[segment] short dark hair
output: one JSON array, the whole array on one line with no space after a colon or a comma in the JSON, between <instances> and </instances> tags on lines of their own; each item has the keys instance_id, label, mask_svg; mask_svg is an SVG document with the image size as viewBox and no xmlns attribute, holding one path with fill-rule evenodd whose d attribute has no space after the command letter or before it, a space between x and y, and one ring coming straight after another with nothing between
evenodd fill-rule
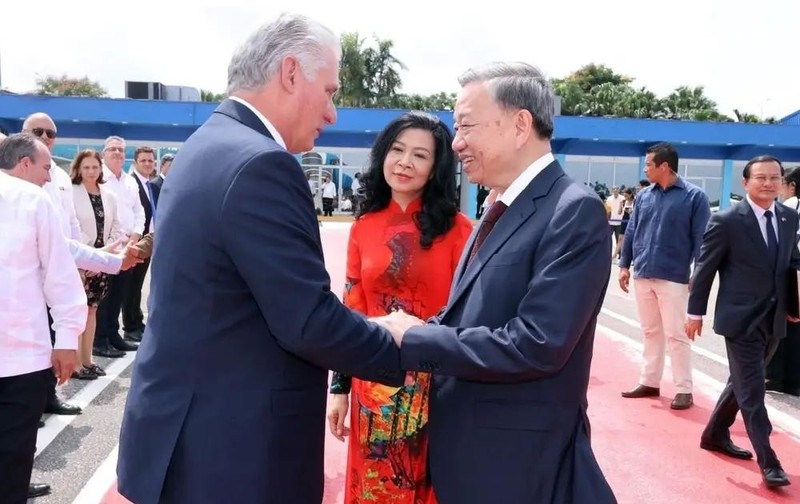
<instances>
[{"instance_id":1,"label":"short dark hair","mask_svg":"<svg viewBox=\"0 0 800 504\"><path fill-rule=\"evenodd\" d=\"M13 170L26 156L35 162L37 157L37 150L42 143L36 137L29 133L17 133L9 136L0 143L0 169L7 170Z\"/></svg>"},{"instance_id":2,"label":"short dark hair","mask_svg":"<svg viewBox=\"0 0 800 504\"><path fill-rule=\"evenodd\" d=\"M643 187L647 187L650 185L650 181L647 179L643 179L639 181L639 185Z\"/></svg>"},{"instance_id":3,"label":"short dark hair","mask_svg":"<svg viewBox=\"0 0 800 504\"><path fill-rule=\"evenodd\" d=\"M798 197L800 192L800 165L795 167L786 169L783 177L786 184L794 184L794 196Z\"/></svg>"},{"instance_id":4,"label":"short dark hair","mask_svg":"<svg viewBox=\"0 0 800 504\"><path fill-rule=\"evenodd\" d=\"M133 158L135 162L138 162L138 158L140 154L151 153L153 156L155 160L155 151L152 147L146 146L141 146L136 149L134 153L134 157Z\"/></svg>"},{"instance_id":5,"label":"short dark hair","mask_svg":"<svg viewBox=\"0 0 800 504\"><path fill-rule=\"evenodd\" d=\"M758 163L765 163L774 162L778 164L780 168L781 176L784 176L785 171L783 166L780 160L774 156L768 155L761 155L755 157L748 161L743 170L743 179L750 179L750 173L752 166Z\"/></svg>"},{"instance_id":6,"label":"short dark hair","mask_svg":"<svg viewBox=\"0 0 800 504\"><path fill-rule=\"evenodd\" d=\"M646 151L647 154L653 154L653 161L657 167L666 162L674 174L678 172L678 167L679 157L677 152L671 144L665 142L661 142L650 147Z\"/></svg>"},{"instance_id":7,"label":"short dark hair","mask_svg":"<svg viewBox=\"0 0 800 504\"><path fill-rule=\"evenodd\" d=\"M101 169L99 177L97 181L98 184L103 184L104 182L102 167L103 163L101 155L97 152L91 149L87 149L80 152L74 159L71 164L71 168L70 172L72 184L75 185L79 185L83 182L80 170L80 166L83 160L88 157L94 157L100 163Z\"/></svg>"}]
</instances>

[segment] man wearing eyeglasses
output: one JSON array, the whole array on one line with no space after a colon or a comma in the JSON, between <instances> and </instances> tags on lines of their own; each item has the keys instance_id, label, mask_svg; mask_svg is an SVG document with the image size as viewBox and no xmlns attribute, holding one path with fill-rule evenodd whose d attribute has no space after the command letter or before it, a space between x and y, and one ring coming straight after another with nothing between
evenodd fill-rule
<instances>
[{"instance_id":1,"label":"man wearing eyeglasses","mask_svg":"<svg viewBox=\"0 0 800 504\"><path fill-rule=\"evenodd\" d=\"M740 410L765 484L769 489L789 485L790 481L770 443L772 428L765 405L765 369L786 331L786 321L799 322L787 312L789 278L800 266L800 255L795 241L798 228L797 212L775 202L785 171L779 160L771 156L758 156L747 163L743 171L743 184L747 198L736 205L712 216L704 236L692 282L693 287L689 297L685 329L687 337L694 340L701 332L714 277L719 273L719 285L713 327L714 332L724 337L730 369L730 377L701 436L700 448L738 459L751 459L754 454L733 444L729 430Z\"/></svg>"}]
</instances>

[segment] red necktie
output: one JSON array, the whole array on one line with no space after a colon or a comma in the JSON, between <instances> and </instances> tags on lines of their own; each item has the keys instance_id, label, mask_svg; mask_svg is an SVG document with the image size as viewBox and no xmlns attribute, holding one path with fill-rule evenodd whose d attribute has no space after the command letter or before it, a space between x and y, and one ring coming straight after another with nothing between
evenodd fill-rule
<instances>
[{"instance_id":1,"label":"red necktie","mask_svg":"<svg viewBox=\"0 0 800 504\"><path fill-rule=\"evenodd\" d=\"M498 220L508 207L501 201L497 201L492 204L481 223L467 263L468 266L471 263L478 251Z\"/></svg>"}]
</instances>

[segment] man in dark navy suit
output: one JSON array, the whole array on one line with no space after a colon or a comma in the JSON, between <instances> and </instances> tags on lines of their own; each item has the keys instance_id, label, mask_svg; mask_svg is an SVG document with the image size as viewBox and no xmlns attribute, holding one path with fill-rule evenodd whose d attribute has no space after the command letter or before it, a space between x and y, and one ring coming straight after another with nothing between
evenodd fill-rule
<instances>
[{"instance_id":1,"label":"man in dark navy suit","mask_svg":"<svg viewBox=\"0 0 800 504\"><path fill-rule=\"evenodd\" d=\"M604 205L596 195L567 176L551 152L550 141L553 133L554 93L547 79L535 68L522 63L497 63L467 71L459 80L463 87L455 106L456 133L453 145L471 182L488 186L498 195L465 248L445 310L426 325L409 328L415 319L399 312L384 319L400 345L403 369L436 373L431 396L429 465L432 484L440 504L586 504L611 504L617 501L593 455L587 411L587 391L596 321L609 280L612 247Z\"/></svg>"},{"instance_id":2,"label":"man in dark navy suit","mask_svg":"<svg viewBox=\"0 0 800 504\"><path fill-rule=\"evenodd\" d=\"M241 503L319 504L322 500L325 410L328 368L399 387L405 375L399 370L399 351L386 330L344 307L330 289L313 202L306 179L293 153L309 151L323 128L337 119L332 99L338 88L339 41L328 29L305 17L286 15L256 31L233 56L228 69L228 99L221 103L210 119L189 138L176 157L159 197L158 234L153 253L150 316L135 364L121 431L118 470L120 492L135 504L176 503L204 504Z\"/></svg>"},{"instance_id":3,"label":"man in dark navy suit","mask_svg":"<svg viewBox=\"0 0 800 504\"><path fill-rule=\"evenodd\" d=\"M798 224L797 213L775 201L783 179L783 168L779 160L770 156L759 156L748 162L743 171L743 184L747 194L745 200L730 208L713 215L706 230L692 281L685 331L690 339L700 334L714 277L719 273L719 286L714 321L714 332L724 336L731 375L701 436L701 448L722 453L733 458L751 459L752 453L733 444L729 431L740 411L766 485L771 488L789 485L789 480L770 444L769 437L772 431L765 404L765 368L786 332L786 323L788 317L788 281L800 266L800 255L796 243Z\"/></svg>"}]
</instances>

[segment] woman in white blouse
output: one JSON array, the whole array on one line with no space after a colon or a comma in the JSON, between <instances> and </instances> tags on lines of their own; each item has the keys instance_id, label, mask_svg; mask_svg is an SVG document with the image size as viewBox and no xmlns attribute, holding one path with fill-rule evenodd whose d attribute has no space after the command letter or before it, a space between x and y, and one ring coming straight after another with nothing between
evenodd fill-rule
<instances>
[{"instance_id":1,"label":"woman in white blouse","mask_svg":"<svg viewBox=\"0 0 800 504\"><path fill-rule=\"evenodd\" d=\"M116 199L111 191L103 188L102 160L100 154L93 150L84 150L77 155L71 165L71 177L74 188L73 194L76 213L80 225L82 242L96 248L101 248L117 239L119 228ZM109 279L106 273L94 273L79 269L84 283L89 306L86 327L80 342L79 360L82 366L72 377L91 381L105 375L105 371L92 361L92 352L96 326L96 314L99 303L108 293Z\"/></svg>"}]
</instances>

